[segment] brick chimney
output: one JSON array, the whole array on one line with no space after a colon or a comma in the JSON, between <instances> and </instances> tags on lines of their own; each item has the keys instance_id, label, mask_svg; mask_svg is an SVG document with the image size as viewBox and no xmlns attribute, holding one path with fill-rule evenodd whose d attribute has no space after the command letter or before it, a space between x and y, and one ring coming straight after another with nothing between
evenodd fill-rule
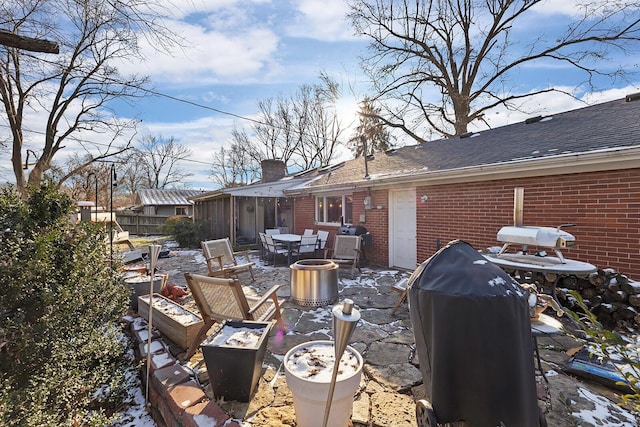
<instances>
[{"instance_id":1,"label":"brick chimney","mask_svg":"<svg viewBox=\"0 0 640 427\"><path fill-rule=\"evenodd\" d=\"M261 180L263 183L276 181L282 178L286 175L286 166L282 160L271 159L261 160L262 178Z\"/></svg>"}]
</instances>

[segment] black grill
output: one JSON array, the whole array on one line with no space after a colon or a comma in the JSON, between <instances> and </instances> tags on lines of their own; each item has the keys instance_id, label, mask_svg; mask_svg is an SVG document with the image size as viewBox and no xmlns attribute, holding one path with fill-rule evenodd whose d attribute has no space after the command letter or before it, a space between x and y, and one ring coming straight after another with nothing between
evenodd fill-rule
<instances>
[{"instance_id":1,"label":"black grill","mask_svg":"<svg viewBox=\"0 0 640 427\"><path fill-rule=\"evenodd\" d=\"M528 312L528 295L515 280L495 264L488 262L470 245L461 241L454 241L438 251L415 270L408 283L409 309L425 391L437 416L438 425L464 420L466 425L489 427L498 425L538 427L539 415L536 391L530 318Z\"/></svg>"}]
</instances>

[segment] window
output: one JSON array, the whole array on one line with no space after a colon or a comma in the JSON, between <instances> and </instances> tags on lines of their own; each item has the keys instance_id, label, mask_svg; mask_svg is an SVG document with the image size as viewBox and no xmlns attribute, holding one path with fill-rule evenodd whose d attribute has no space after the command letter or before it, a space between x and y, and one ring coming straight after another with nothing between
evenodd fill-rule
<instances>
[{"instance_id":1,"label":"window","mask_svg":"<svg viewBox=\"0 0 640 427\"><path fill-rule=\"evenodd\" d=\"M316 197L316 223L335 223L340 224L342 219L342 222L349 224L353 223L353 205L351 196L329 196L325 197Z\"/></svg>"},{"instance_id":2,"label":"window","mask_svg":"<svg viewBox=\"0 0 640 427\"><path fill-rule=\"evenodd\" d=\"M187 216L187 208L185 207L175 207L175 215Z\"/></svg>"}]
</instances>

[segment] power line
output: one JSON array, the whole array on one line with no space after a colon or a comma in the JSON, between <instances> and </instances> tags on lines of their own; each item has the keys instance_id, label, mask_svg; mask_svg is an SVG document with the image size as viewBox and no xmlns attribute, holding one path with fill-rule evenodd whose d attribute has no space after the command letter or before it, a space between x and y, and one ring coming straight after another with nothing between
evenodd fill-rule
<instances>
[{"instance_id":1,"label":"power line","mask_svg":"<svg viewBox=\"0 0 640 427\"><path fill-rule=\"evenodd\" d=\"M263 122L263 121L244 116L202 104L189 100L164 93L151 89L125 84L124 85L146 92L153 95L170 99L174 101L183 103L211 111L221 114L226 115L257 124L273 128L274 129L291 131L290 129L270 123ZM296 130L292 130L291 132L304 136L313 138L317 136ZM346 145L349 142L338 138L336 141ZM122 84L124 83L115 82L115 83Z\"/></svg>"},{"instance_id":2,"label":"power line","mask_svg":"<svg viewBox=\"0 0 640 427\"><path fill-rule=\"evenodd\" d=\"M107 147L111 147L110 144L93 141L84 140L74 136L68 136L67 138L81 144L84 143L90 144ZM208 166L212 166L210 162L201 161L188 158L177 158L177 157L173 160L180 160L188 162L200 164ZM28 128L23 127L23 131L41 135L46 135L46 132L33 130ZM0 127L10 128L10 126L5 124L0 124Z\"/></svg>"},{"instance_id":3,"label":"power line","mask_svg":"<svg viewBox=\"0 0 640 427\"><path fill-rule=\"evenodd\" d=\"M113 83L122 84L153 95L166 98L178 102L194 106L200 108L236 118L246 121L280 130L291 130L275 124L269 123L223 110L196 102L157 91L152 89L131 85L124 83L115 81ZM67 137L81 144L86 143L101 146L110 147L110 144L101 143L93 141L89 141L72 136ZM212 163L188 158L173 158L177 160L210 166ZM293 130L293 133L314 138L318 136L299 131ZM23 128L23 130L29 132L37 134L46 135L44 131L39 131ZM346 146L348 142L341 139L336 139L336 141ZM0 124L3 127L10 128L10 126L5 124Z\"/></svg>"}]
</instances>

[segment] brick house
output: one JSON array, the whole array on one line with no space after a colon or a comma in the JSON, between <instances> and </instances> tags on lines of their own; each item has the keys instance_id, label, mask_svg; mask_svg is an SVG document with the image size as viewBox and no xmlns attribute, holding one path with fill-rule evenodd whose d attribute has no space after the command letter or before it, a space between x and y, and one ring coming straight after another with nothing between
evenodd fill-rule
<instances>
[{"instance_id":1,"label":"brick house","mask_svg":"<svg viewBox=\"0 0 640 427\"><path fill-rule=\"evenodd\" d=\"M301 233L306 228L330 230L329 244L342 222L364 226L371 233L372 243L366 254L369 261L382 266L412 269L450 240L463 239L479 249L498 245L496 233L503 225L513 225L513 194L516 187L524 188L524 225L551 226L574 222L577 226L567 230L576 237L577 247L562 251L566 257L591 263L601 268L613 268L636 279L640 278L640 93L625 98L544 117L534 117L523 122L448 139L427 142L348 161L314 171L315 176L304 185L284 190L284 195L292 200L294 214L291 231Z\"/></svg>"}]
</instances>

